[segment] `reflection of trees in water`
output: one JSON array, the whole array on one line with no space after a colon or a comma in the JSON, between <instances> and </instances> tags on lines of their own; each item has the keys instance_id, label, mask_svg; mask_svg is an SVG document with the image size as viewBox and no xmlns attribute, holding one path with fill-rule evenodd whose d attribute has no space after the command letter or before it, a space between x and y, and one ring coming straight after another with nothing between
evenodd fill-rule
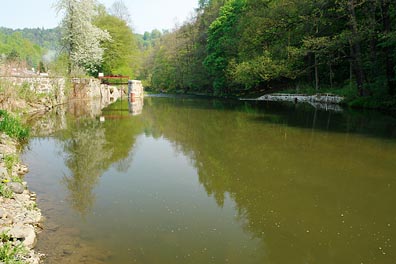
<instances>
[{"instance_id":1,"label":"reflection of trees in water","mask_svg":"<svg viewBox=\"0 0 396 264\"><path fill-rule=\"evenodd\" d=\"M366 259L370 258L373 232L384 231L367 219L385 220L393 215L391 205L396 202L395 195L386 196L390 201L384 204L379 196L374 198L370 193L383 193L386 184L372 185L366 179L359 181L360 176L369 174L378 175L378 164L396 169L392 157L396 147L381 148L376 140L340 133L332 133L325 130L335 125L335 131L340 131L346 117L334 116L329 121L329 114L310 111L291 113L279 111L258 112L253 109L246 111L228 111L226 106L216 111L207 111L210 106L205 101L197 105L193 102L179 101L174 105L171 99L160 99L144 111L143 115L147 120L151 120L146 128L146 133L152 132L156 136L162 136L175 143L178 150L189 156L198 171L200 183L204 186L207 193L213 196L219 206L223 207L226 194L235 202L239 220L245 231L262 240L263 250L268 258L275 263L289 263L292 258L295 263L304 263L323 258L328 258L322 263L349 263L357 260L349 252L367 252ZM349 225L343 225L340 216L348 214ZM386 178L392 170L381 170L381 175ZM367 205L372 205L373 210L367 212ZM321 128L311 133L312 126ZM384 230L385 234L389 235L390 230ZM295 127L287 126L291 122ZM383 204L380 209L376 204ZM363 229L357 231L357 226ZM357 168L354 164L361 164Z\"/></svg>"},{"instance_id":2,"label":"reflection of trees in water","mask_svg":"<svg viewBox=\"0 0 396 264\"><path fill-rule=\"evenodd\" d=\"M127 104L124 105L120 102L116 102L104 110L106 114L120 117L126 114L129 118L118 118L106 120L106 123L101 123L87 111L79 110L81 105L74 104L75 109L74 113L77 114L78 119L73 115L68 115L68 125L67 130L62 131L56 135L61 139L62 148L66 156L66 165L70 170L71 174L64 177L63 181L69 191L69 196L72 207L81 214L85 214L91 209L94 204L95 199L93 191L100 177L113 164L118 171L126 171L132 162L133 158L133 147L135 143L137 135L143 131L140 119L131 117L128 112Z\"/></svg>"},{"instance_id":3,"label":"reflection of trees in water","mask_svg":"<svg viewBox=\"0 0 396 264\"><path fill-rule=\"evenodd\" d=\"M98 180L98 179L102 174L107 164L106 160L110 159L112 154L112 150L106 141L104 128L102 128L98 122L94 120L88 120L81 123L74 129L70 130L70 138L63 142L64 153L67 153L66 164L71 171L71 175L65 176L63 180L67 188L70 192L69 196L70 198L72 207L83 215L92 208L95 198L92 191Z\"/></svg>"}]
</instances>

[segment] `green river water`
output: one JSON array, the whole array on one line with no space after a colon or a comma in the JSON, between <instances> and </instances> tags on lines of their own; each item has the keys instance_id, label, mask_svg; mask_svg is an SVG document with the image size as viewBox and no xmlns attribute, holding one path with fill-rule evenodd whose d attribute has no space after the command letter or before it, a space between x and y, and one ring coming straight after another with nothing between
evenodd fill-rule
<instances>
[{"instance_id":1,"label":"green river water","mask_svg":"<svg viewBox=\"0 0 396 264\"><path fill-rule=\"evenodd\" d=\"M396 262L396 119L377 112L350 111L336 112L317 110L308 105L276 103L228 101L210 99L149 97L144 99L144 107L129 109L127 101L117 102L99 112L87 103L73 105L30 120L34 135L24 152L23 161L31 168L26 178L31 190L37 193L37 203L46 218L44 231L39 235L38 250L48 255L45 263L233 263L300 264L315 263L360 264L373 263L390 264ZM100 122L99 116L103 116L106 122Z\"/></svg>"}]
</instances>

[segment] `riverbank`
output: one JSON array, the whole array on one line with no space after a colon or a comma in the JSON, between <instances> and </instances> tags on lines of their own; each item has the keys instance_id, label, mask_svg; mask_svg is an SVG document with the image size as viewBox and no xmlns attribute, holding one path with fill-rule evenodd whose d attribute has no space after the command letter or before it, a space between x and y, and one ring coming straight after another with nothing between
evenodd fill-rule
<instances>
[{"instance_id":1,"label":"riverbank","mask_svg":"<svg viewBox=\"0 0 396 264\"><path fill-rule=\"evenodd\" d=\"M23 142L27 141L29 137L28 131L35 132L33 127L26 128L21 122L28 122L34 116L39 116L61 104L68 103L73 99L84 100L91 100L98 97L100 101L99 106L93 106L97 113L104 106L116 101L121 97L121 92L115 87L100 84L100 81L93 79L71 79L69 95L66 97L64 90L65 84L59 85L51 79L28 80L32 83L28 83L26 79L19 83L11 79L2 78L0 82L0 211L0 263L29 264L38 264L45 255L34 251L37 240L37 235L44 227L42 214L36 203L36 194L30 191L23 177L28 171L28 167L22 164L20 158ZM41 86L43 83L48 86ZM89 105L84 101L84 105Z\"/></svg>"},{"instance_id":2,"label":"riverbank","mask_svg":"<svg viewBox=\"0 0 396 264\"><path fill-rule=\"evenodd\" d=\"M38 264L44 255L39 253L34 250L37 240L37 235L41 228L43 218L41 212L36 203L36 194L29 190L27 184L24 180L24 176L28 171L27 165L22 164L20 157L22 145L29 138L29 129L22 124L21 120L24 116L39 112L47 112L63 102L63 97L56 93L39 93L34 89L24 83L19 85L3 79L1 79L0 86L0 201L0 263L31 264Z\"/></svg>"},{"instance_id":3,"label":"riverbank","mask_svg":"<svg viewBox=\"0 0 396 264\"><path fill-rule=\"evenodd\" d=\"M43 255L34 251L37 240L37 234L40 230L41 223L43 218L40 210L35 203L36 195L27 189L27 184L23 179L24 174L28 173L28 168L22 164L19 158L19 143L14 139L4 133L0 132L0 253L1 261L7 263L30 263L35 264L40 263L40 260Z\"/></svg>"}]
</instances>

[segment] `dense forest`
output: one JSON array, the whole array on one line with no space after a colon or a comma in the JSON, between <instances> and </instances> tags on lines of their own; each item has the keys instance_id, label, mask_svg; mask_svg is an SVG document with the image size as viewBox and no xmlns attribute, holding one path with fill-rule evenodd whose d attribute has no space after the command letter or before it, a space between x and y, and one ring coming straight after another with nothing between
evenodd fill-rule
<instances>
[{"instance_id":1,"label":"dense forest","mask_svg":"<svg viewBox=\"0 0 396 264\"><path fill-rule=\"evenodd\" d=\"M13 35L18 32L22 37L39 46L45 49L50 50L60 50L60 43L59 41L60 37L60 33L59 28L48 29L40 28L31 28L17 29L13 29L2 27L0 27L0 34L2 33L5 35Z\"/></svg>"},{"instance_id":2,"label":"dense forest","mask_svg":"<svg viewBox=\"0 0 396 264\"><path fill-rule=\"evenodd\" d=\"M146 75L142 78L148 80L147 85L155 90L180 90L186 92L199 92L217 95L233 95L310 87L319 91L332 91L363 97L381 98L391 101L396 91L396 2L391 0L317 0L313 1L301 0L201 0L194 16L188 21L175 30L163 35L160 42L154 49L146 65Z\"/></svg>"},{"instance_id":3,"label":"dense forest","mask_svg":"<svg viewBox=\"0 0 396 264\"><path fill-rule=\"evenodd\" d=\"M31 67L37 67L42 59L44 52L43 48L38 45L33 43L27 39L23 37L21 33L17 32L14 32L10 34L5 34L0 31L0 62L11 62L20 61L26 64Z\"/></svg>"},{"instance_id":4,"label":"dense forest","mask_svg":"<svg viewBox=\"0 0 396 264\"><path fill-rule=\"evenodd\" d=\"M58 28L51 29L35 28L15 29L17 30L1 27L0 28L0 52L1 60L10 61L17 61L22 62L28 66L36 68L40 66L40 62L47 64L55 58L57 54L57 51L61 50L59 39L60 39L60 32Z\"/></svg>"},{"instance_id":5,"label":"dense forest","mask_svg":"<svg viewBox=\"0 0 396 264\"><path fill-rule=\"evenodd\" d=\"M194 93L222 96L250 96L277 91L308 92L317 93L330 92L347 96L353 104L371 107L387 107L396 104L396 2L392 0L197 0L199 4L193 15L185 22L172 30L146 32L142 35L134 33L130 25L131 19L127 9L121 0L117 1L108 9L90 0L72 0L75 10L70 10L69 1L60 0L57 9L74 14L74 18L66 15L61 25L52 30L35 29L12 30L0 27L0 53L3 59L17 55L33 64L37 64L39 57L51 50L56 50L57 60L47 63L49 68L63 74L88 74L95 76L100 72L115 75L120 74L143 80L145 87L154 91ZM75 30L79 27L69 28L77 23L83 23L81 33ZM84 48L85 43L93 44Z\"/></svg>"}]
</instances>

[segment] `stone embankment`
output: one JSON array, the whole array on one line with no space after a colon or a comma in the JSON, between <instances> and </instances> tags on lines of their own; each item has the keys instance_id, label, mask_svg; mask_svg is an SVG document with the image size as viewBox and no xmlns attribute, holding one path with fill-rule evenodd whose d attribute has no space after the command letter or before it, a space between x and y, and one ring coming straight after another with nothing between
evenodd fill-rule
<instances>
[{"instance_id":1,"label":"stone embankment","mask_svg":"<svg viewBox=\"0 0 396 264\"><path fill-rule=\"evenodd\" d=\"M21 250L18 254L18 258L27 263L38 264L42 256L33 250L36 244L36 234L40 229L42 218L41 212L36 205L36 195L27 189L27 183L23 181L23 176L29 169L19 161L19 154L17 148L17 142L6 135L0 132L0 179L1 183L0 194L0 232L1 236L0 243L0 247L5 247L11 244L16 248L19 248L21 244L25 250Z\"/></svg>"},{"instance_id":2,"label":"stone embankment","mask_svg":"<svg viewBox=\"0 0 396 264\"><path fill-rule=\"evenodd\" d=\"M297 94L286 94L276 93L272 94L263 95L255 100L270 101L281 101L298 103L302 102L311 104L314 108L320 109L336 111L342 111L342 109L339 105L344 99L344 97L339 96L331 94L317 94L313 95Z\"/></svg>"},{"instance_id":3,"label":"stone embankment","mask_svg":"<svg viewBox=\"0 0 396 264\"><path fill-rule=\"evenodd\" d=\"M278 93L276 94L272 94L264 95L256 99L258 100L273 101L280 101L301 102L323 103L332 104L337 104L341 103L343 99L345 98L340 96L329 94L303 95L305 94L284 94Z\"/></svg>"},{"instance_id":4,"label":"stone embankment","mask_svg":"<svg viewBox=\"0 0 396 264\"><path fill-rule=\"evenodd\" d=\"M10 76L0 76L0 85L3 91L0 94L0 108L13 112L17 112L30 114L41 111L47 111L58 105L66 102L66 82L64 78L59 77L38 76L32 77Z\"/></svg>"}]
</instances>

